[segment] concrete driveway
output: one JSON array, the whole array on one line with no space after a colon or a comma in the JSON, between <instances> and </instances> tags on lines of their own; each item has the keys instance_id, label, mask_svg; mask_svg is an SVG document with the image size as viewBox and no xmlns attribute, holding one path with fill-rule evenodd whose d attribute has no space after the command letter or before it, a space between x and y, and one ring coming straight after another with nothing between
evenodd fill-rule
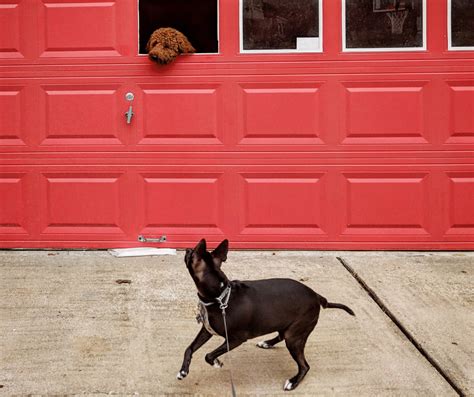
<instances>
[{"instance_id":1,"label":"concrete driveway","mask_svg":"<svg viewBox=\"0 0 474 397\"><path fill-rule=\"evenodd\" d=\"M196 293L183 261L183 251L174 256L130 258L115 258L103 251L0 251L0 395L184 395L219 396L230 395L229 372L231 368L238 396L264 395L349 396L437 396L474 395L474 338L473 293L474 253L388 253L232 251L223 267L229 278L241 280L276 277L289 277L300 280L330 300L347 304L356 312L355 318L340 310L323 310L318 325L308 340L306 354L311 369L304 381L294 392L283 392L284 381L296 373L296 366L283 344L272 350L263 350L255 347L256 340L249 341L223 358L224 367L216 370L204 362L204 355L222 343L222 338L215 337L194 355L189 376L180 382L176 378L184 351L200 328L195 319Z\"/></svg>"}]
</instances>

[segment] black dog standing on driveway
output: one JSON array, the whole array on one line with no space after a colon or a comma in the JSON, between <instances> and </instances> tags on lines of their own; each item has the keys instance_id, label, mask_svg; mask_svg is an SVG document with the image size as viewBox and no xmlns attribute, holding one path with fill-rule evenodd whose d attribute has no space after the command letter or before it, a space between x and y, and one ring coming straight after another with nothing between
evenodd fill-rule
<instances>
[{"instance_id":1,"label":"black dog standing on driveway","mask_svg":"<svg viewBox=\"0 0 474 397\"><path fill-rule=\"evenodd\" d=\"M185 352L182 367L176 378L181 379L187 376L193 353L209 340L213 333L225 337L224 323L220 303L227 302L226 319L230 351L249 339L277 331L279 335L272 339L257 343L260 348L270 348L284 340L291 355L298 365L298 373L284 384L284 390L292 390L296 388L310 368L304 356L304 349L308 337L318 322L320 307L342 309L354 316L353 310L343 304L331 303L308 287L294 280L288 279L271 279L252 281L230 281L221 270L221 263L227 260L228 240L222 241L218 247L210 253L206 250L206 242L203 238L194 249L186 249L185 263L196 285L200 302L203 327ZM218 357L227 352L227 344L225 340L222 345L204 357L210 365L221 366Z\"/></svg>"}]
</instances>

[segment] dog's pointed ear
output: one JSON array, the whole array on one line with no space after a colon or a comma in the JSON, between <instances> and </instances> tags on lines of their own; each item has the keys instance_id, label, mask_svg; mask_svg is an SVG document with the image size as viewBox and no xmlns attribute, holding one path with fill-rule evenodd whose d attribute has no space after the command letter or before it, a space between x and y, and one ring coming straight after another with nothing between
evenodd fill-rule
<instances>
[{"instance_id":1,"label":"dog's pointed ear","mask_svg":"<svg viewBox=\"0 0 474 397\"><path fill-rule=\"evenodd\" d=\"M194 253L199 259L203 257L207 251L206 241L204 238L200 240L200 241L196 246L194 249Z\"/></svg>"},{"instance_id":2,"label":"dog's pointed ear","mask_svg":"<svg viewBox=\"0 0 474 397\"><path fill-rule=\"evenodd\" d=\"M222 262L224 262L227 260L227 256L229 245L228 239L224 239L216 248L211 254L212 257L215 265L219 267L221 266Z\"/></svg>"}]
</instances>

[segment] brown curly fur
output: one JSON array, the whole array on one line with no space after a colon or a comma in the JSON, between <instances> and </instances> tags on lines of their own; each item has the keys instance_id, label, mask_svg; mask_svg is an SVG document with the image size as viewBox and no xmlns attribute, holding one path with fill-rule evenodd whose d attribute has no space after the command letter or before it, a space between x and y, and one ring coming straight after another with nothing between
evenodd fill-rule
<instances>
[{"instance_id":1,"label":"brown curly fur","mask_svg":"<svg viewBox=\"0 0 474 397\"><path fill-rule=\"evenodd\" d=\"M161 28L154 31L149 38L146 49L151 60L155 61L161 64L170 64L180 53L193 53L196 51L188 40L185 35L173 28Z\"/></svg>"}]
</instances>

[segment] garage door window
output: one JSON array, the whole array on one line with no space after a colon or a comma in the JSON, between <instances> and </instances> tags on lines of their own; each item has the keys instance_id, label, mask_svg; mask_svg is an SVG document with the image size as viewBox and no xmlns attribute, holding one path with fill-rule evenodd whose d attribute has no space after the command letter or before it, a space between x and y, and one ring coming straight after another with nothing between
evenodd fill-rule
<instances>
[{"instance_id":1,"label":"garage door window","mask_svg":"<svg viewBox=\"0 0 474 397\"><path fill-rule=\"evenodd\" d=\"M139 54L147 54L146 45L151 34L155 30L162 27L171 27L176 29L185 34L198 53L218 53L218 0L200 0L198 6L188 0L139 0Z\"/></svg>"},{"instance_id":2,"label":"garage door window","mask_svg":"<svg viewBox=\"0 0 474 397\"><path fill-rule=\"evenodd\" d=\"M474 0L449 0L448 5L448 25L449 47L452 50L474 50Z\"/></svg>"},{"instance_id":3,"label":"garage door window","mask_svg":"<svg viewBox=\"0 0 474 397\"><path fill-rule=\"evenodd\" d=\"M343 45L344 51L413 51L426 49L426 19L425 15L426 5L426 0L343 0Z\"/></svg>"},{"instance_id":4,"label":"garage door window","mask_svg":"<svg viewBox=\"0 0 474 397\"><path fill-rule=\"evenodd\" d=\"M322 0L240 0L240 52L245 53L255 53L322 52Z\"/></svg>"}]
</instances>

